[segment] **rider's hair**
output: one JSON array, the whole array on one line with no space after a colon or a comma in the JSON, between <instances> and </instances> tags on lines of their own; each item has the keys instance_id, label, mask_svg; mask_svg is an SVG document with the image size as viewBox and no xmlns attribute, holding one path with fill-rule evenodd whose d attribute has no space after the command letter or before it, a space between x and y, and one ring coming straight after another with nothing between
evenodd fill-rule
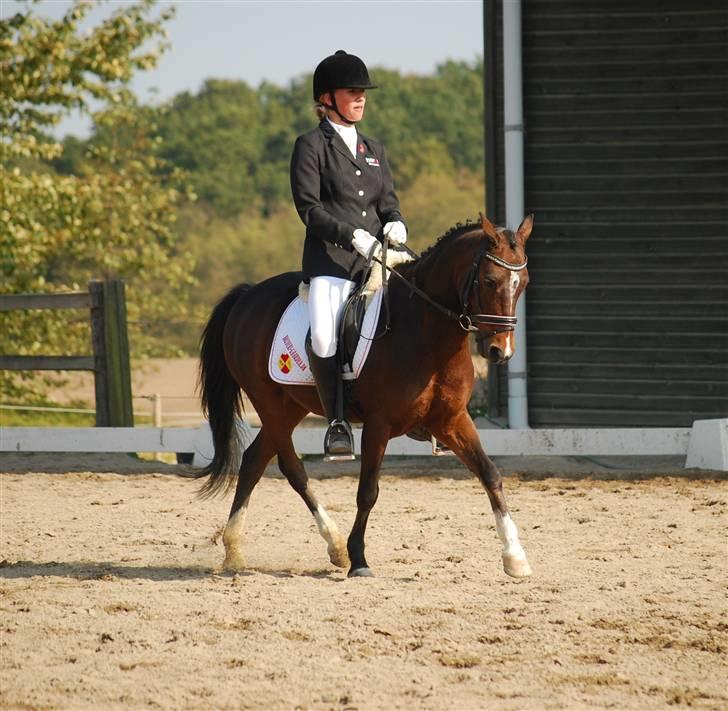
<instances>
[{"instance_id":1,"label":"rider's hair","mask_svg":"<svg viewBox=\"0 0 728 711\"><path fill-rule=\"evenodd\" d=\"M325 106L320 102L316 102L312 107L317 116L319 121L324 120L327 116L327 110Z\"/></svg>"}]
</instances>

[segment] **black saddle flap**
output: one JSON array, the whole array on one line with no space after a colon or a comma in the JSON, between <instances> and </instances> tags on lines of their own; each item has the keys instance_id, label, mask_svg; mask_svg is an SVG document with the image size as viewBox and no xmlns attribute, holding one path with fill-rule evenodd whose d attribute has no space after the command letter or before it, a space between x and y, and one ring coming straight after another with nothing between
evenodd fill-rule
<instances>
[{"instance_id":1,"label":"black saddle flap","mask_svg":"<svg viewBox=\"0 0 728 711\"><path fill-rule=\"evenodd\" d=\"M338 351L340 355L340 366L344 371L353 372L353 360L360 337L365 314L374 294L365 292L359 287L348 299L343 312L339 328L339 344Z\"/></svg>"}]
</instances>

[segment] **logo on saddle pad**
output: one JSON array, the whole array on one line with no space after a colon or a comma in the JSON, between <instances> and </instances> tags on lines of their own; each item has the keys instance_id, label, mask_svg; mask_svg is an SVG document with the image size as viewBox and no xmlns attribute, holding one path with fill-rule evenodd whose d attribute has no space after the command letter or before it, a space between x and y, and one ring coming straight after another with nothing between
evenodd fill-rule
<instances>
[{"instance_id":1,"label":"logo on saddle pad","mask_svg":"<svg viewBox=\"0 0 728 711\"><path fill-rule=\"evenodd\" d=\"M282 341L288 353L282 353L278 360L278 369L284 374L289 374L293 368L294 362L302 371L306 371L309 367L296 349L291 340L290 336L287 334L283 336Z\"/></svg>"},{"instance_id":2,"label":"logo on saddle pad","mask_svg":"<svg viewBox=\"0 0 728 711\"><path fill-rule=\"evenodd\" d=\"M292 365L292 359L286 352L280 355L278 362L278 367L280 371L284 374L290 373Z\"/></svg>"}]
</instances>

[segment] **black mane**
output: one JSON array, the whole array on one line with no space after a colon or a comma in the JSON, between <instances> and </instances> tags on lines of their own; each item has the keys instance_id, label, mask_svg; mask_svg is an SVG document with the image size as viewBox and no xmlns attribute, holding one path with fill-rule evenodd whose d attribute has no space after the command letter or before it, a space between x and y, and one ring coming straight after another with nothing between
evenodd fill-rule
<instances>
[{"instance_id":1,"label":"black mane","mask_svg":"<svg viewBox=\"0 0 728 711\"><path fill-rule=\"evenodd\" d=\"M420 255L420 260L441 250L443 246L467 232L471 231L480 227L479 223L469 219L464 223L458 222L456 225L450 228L442 235Z\"/></svg>"},{"instance_id":2,"label":"black mane","mask_svg":"<svg viewBox=\"0 0 728 711\"><path fill-rule=\"evenodd\" d=\"M475 220L467 219L465 223L459 222L452 226L433 243L422 252L419 257L412 261L398 266L396 270L400 271L403 266L406 272L408 267L413 267L419 264L426 258L441 251L444 246L466 233L480 228L480 220ZM497 231L506 237L511 248L515 248L516 244L514 235L511 231L501 227L496 227Z\"/></svg>"}]
</instances>

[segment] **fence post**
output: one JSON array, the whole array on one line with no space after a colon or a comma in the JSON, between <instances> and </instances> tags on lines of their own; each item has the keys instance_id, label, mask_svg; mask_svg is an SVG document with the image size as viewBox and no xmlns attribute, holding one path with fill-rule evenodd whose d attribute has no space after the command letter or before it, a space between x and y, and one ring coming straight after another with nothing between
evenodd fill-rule
<instances>
[{"instance_id":1,"label":"fence post","mask_svg":"<svg viewBox=\"0 0 728 711\"><path fill-rule=\"evenodd\" d=\"M90 282L92 337L95 364L96 418L96 426L113 426L122 427L133 426L133 415L131 385L131 377L125 303L124 282L120 280L94 281Z\"/></svg>"}]
</instances>

